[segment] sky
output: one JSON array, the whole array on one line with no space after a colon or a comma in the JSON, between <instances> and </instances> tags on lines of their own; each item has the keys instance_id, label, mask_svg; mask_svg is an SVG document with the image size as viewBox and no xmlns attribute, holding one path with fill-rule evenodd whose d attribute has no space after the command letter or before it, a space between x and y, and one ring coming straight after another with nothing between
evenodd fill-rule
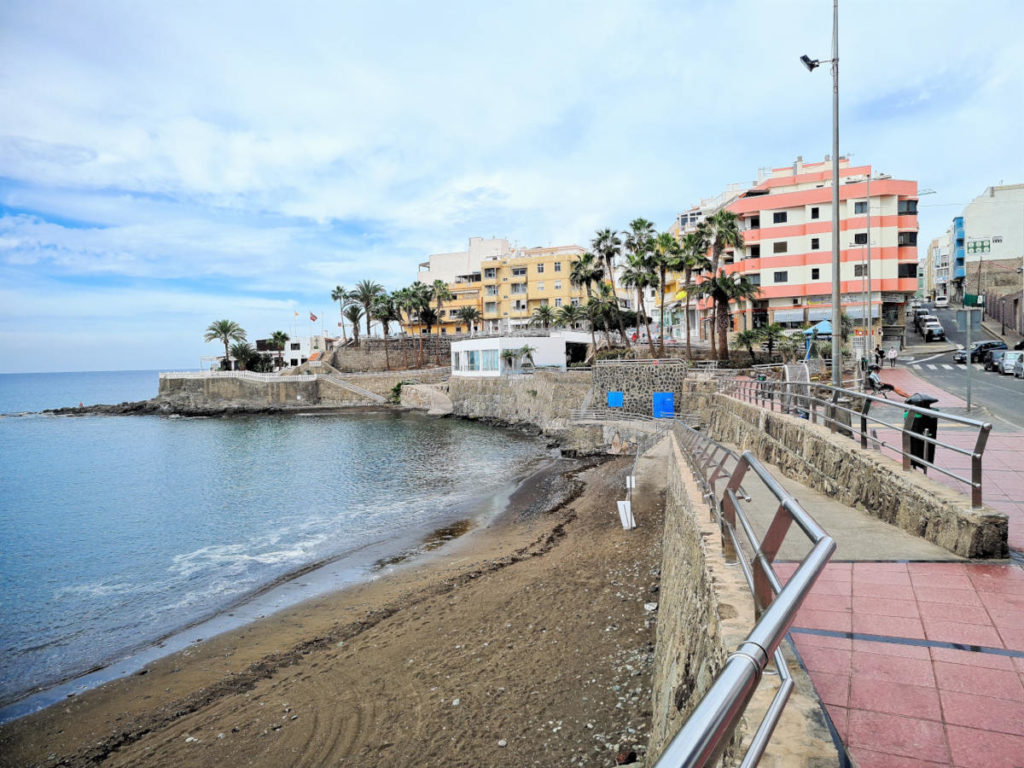
<instances>
[{"instance_id":1,"label":"sky","mask_svg":"<svg viewBox=\"0 0 1024 768\"><path fill-rule=\"evenodd\" d=\"M409 285L428 254L465 249L469 236L504 237L522 246L588 244L598 228L623 229L639 215L666 229L677 213L735 182L750 183L760 168L821 160L831 151L831 80L827 65L809 74L797 57L830 58L832 15L828 0L713 0L545 2L305 2L5 0L0 5L0 372L195 368L219 346L202 342L204 329L214 320L234 319L256 340L277 330L308 335L310 311L334 333L339 307L329 299L332 289L370 278L392 290ZM927 244L987 185L1024 182L1024 3L1013 0L842 0L840 10L840 149L854 161L936 191L920 199L920 240Z\"/></svg>"}]
</instances>

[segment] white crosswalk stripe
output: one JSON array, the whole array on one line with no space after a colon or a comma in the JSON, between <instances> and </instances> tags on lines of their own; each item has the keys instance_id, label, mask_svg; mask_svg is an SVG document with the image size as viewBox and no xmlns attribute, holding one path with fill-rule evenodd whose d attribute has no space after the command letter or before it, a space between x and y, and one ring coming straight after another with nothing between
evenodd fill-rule
<instances>
[{"instance_id":1,"label":"white crosswalk stripe","mask_svg":"<svg viewBox=\"0 0 1024 768\"><path fill-rule=\"evenodd\" d=\"M931 370L936 370L937 368L938 367L934 364L927 364L926 367Z\"/></svg>"},{"instance_id":2,"label":"white crosswalk stripe","mask_svg":"<svg viewBox=\"0 0 1024 768\"><path fill-rule=\"evenodd\" d=\"M984 370L984 365L980 363L974 363L973 365L974 369L979 370Z\"/></svg>"},{"instance_id":3,"label":"white crosswalk stripe","mask_svg":"<svg viewBox=\"0 0 1024 768\"><path fill-rule=\"evenodd\" d=\"M952 370L953 368L953 366L949 364L942 364L942 368L948 370Z\"/></svg>"}]
</instances>

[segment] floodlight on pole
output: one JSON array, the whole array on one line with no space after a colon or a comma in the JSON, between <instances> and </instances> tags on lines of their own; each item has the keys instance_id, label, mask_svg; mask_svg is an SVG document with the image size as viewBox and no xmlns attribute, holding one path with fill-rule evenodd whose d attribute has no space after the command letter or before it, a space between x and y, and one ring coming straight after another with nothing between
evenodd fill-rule
<instances>
[{"instance_id":1,"label":"floodlight on pole","mask_svg":"<svg viewBox=\"0 0 1024 768\"><path fill-rule=\"evenodd\" d=\"M838 18L838 0L833 0L833 20L832 59L816 60L804 55L799 58L806 68L811 72L822 63L832 63L833 91L833 141L832 164L832 330L832 385L839 388L842 382L841 295L840 269L841 263L840 255L839 166L839 85Z\"/></svg>"}]
</instances>

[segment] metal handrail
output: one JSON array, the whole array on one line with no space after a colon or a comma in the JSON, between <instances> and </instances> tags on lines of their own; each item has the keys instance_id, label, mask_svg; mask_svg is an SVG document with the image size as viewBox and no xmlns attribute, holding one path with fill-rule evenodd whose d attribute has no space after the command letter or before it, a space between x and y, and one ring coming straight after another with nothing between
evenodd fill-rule
<instances>
[{"instance_id":1,"label":"metal handrail","mask_svg":"<svg viewBox=\"0 0 1024 768\"><path fill-rule=\"evenodd\" d=\"M715 681L657 761L655 768L697 768L714 762L728 743L769 663L773 661L781 678L779 686L741 762L742 768L754 767L761 759L794 686L785 657L779 646L793 622L797 612L836 548L835 542L749 451L740 455L680 421L672 426L714 518L722 529L727 558L733 555L740 565L752 594L758 621L738 649L730 655ZM780 503L763 539L759 542L740 502L750 500L741 484L750 470ZM813 545L784 588L771 566L790 527L794 521ZM737 532L737 521L753 554L748 558ZM728 478L720 501L716 484ZM731 473L724 470L730 460L734 465Z\"/></svg>"},{"instance_id":2,"label":"metal handrail","mask_svg":"<svg viewBox=\"0 0 1024 768\"><path fill-rule=\"evenodd\" d=\"M983 506L983 486L982 461L989 434L992 428L990 423L851 390L818 383L733 379L722 382L720 392L767 409L801 417L828 426L831 431L859 440L862 448L888 448L901 457L903 469L909 471L918 466L924 471L932 469L970 487L972 508L977 510ZM978 430L973 449L963 448L940 440L926 432L915 432L910 427L919 415ZM924 457L926 444L971 458L971 477L965 477ZM874 403L881 407L893 407L904 411L899 426L869 412ZM869 428L869 424L901 431L900 445L881 439ZM851 408L840 402L846 399L860 408ZM915 442L921 450L919 455L914 453ZM853 426L855 417L858 427Z\"/></svg>"}]
</instances>

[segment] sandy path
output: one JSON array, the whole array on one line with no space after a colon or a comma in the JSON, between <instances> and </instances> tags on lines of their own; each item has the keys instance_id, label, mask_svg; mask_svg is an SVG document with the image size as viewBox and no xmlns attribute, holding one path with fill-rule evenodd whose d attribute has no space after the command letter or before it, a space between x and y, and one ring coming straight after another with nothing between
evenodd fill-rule
<instances>
[{"instance_id":1,"label":"sandy path","mask_svg":"<svg viewBox=\"0 0 1024 768\"><path fill-rule=\"evenodd\" d=\"M507 520L458 540L424 564L402 568L378 581L302 605L248 627L199 644L150 666L145 674L115 682L0 729L0 765L305 766L404 766L442 762L454 766L611 765L620 745L645 745L649 728L650 668L656 623L643 604L657 599L662 523L661 483L642 479L634 503L639 529L623 532L613 508L633 459L617 459L581 473L583 493L560 508L525 520Z\"/></svg>"}]
</instances>

